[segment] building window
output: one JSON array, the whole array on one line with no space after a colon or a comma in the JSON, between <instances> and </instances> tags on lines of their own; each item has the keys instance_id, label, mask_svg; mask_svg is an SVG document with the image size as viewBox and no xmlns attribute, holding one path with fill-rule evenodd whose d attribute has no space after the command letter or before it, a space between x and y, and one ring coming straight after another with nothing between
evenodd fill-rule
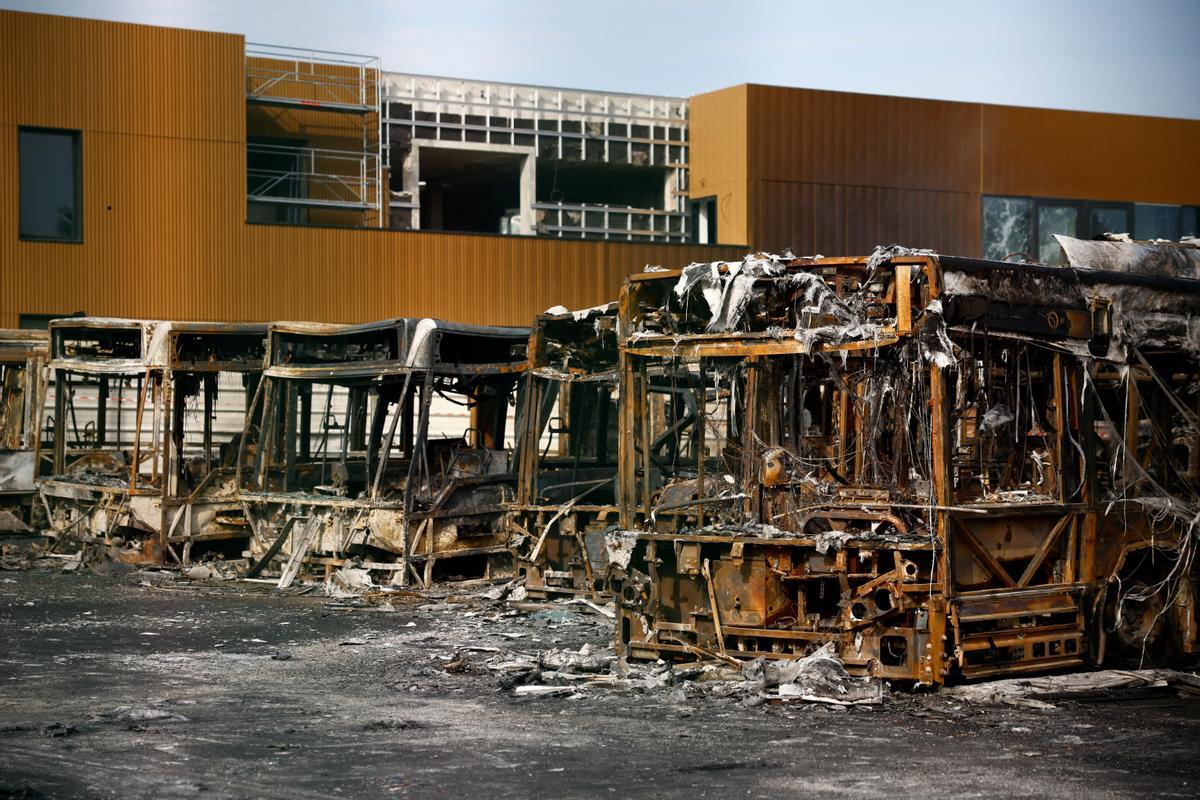
<instances>
[{"instance_id":1,"label":"building window","mask_svg":"<svg viewBox=\"0 0 1200 800\"><path fill-rule=\"evenodd\" d=\"M1061 250L1054 236L1058 234L1087 240L1107 233L1118 234L1129 233L1133 228L1134 209L1132 204L1021 197L983 196L983 256L988 259L1033 258L1042 263L1053 264L1064 263Z\"/></svg>"},{"instance_id":2,"label":"building window","mask_svg":"<svg viewBox=\"0 0 1200 800\"><path fill-rule=\"evenodd\" d=\"M1039 202L1037 211L1038 237L1038 261L1047 264L1061 263L1063 259L1060 247L1054 235L1058 234L1076 238L1079 234L1080 207L1076 204Z\"/></svg>"},{"instance_id":3,"label":"building window","mask_svg":"<svg viewBox=\"0 0 1200 800\"><path fill-rule=\"evenodd\" d=\"M702 244L715 244L719 241L717 226L717 198L713 196L690 200L691 228L692 241Z\"/></svg>"},{"instance_id":4,"label":"building window","mask_svg":"<svg viewBox=\"0 0 1200 800\"><path fill-rule=\"evenodd\" d=\"M983 235L984 241L983 256L988 259L1003 260L1013 256L1028 258L1033 251L1033 200L1029 198L1011 197L985 197L983 199Z\"/></svg>"},{"instance_id":5,"label":"building window","mask_svg":"<svg viewBox=\"0 0 1200 800\"><path fill-rule=\"evenodd\" d=\"M19 157L19 229L21 239L43 241L78 242L82 240L81 202L81 144L79 131L20 128L18 137Z\"/></svg>"},{"instance_id":6,"label":"building window","mask_svg":"<svg viewBox=\"0 0 1200 800\"><path fill-rule=\"evenodd\" d=\"M1128 234L1132 232L1131 217L1131 210L1129 204L1113 204L1087 203L1086 207L1088 211L1088 221L1087 238L1094 238L1104 233L1123 234Z\"/></svg>"},{"instance_id":7,"label":"building window","mask_svg":"<svg viewBox=\"0 0 1200 800\"><path fill-rule=\"evenodd\" d=\"M1182 227L1183 207L1172 205L1146 204L1136 204L1135 212L1134 237L1139 240L1165 239L1177 242L1183 233Z\"/></svg>"}]
</instances>

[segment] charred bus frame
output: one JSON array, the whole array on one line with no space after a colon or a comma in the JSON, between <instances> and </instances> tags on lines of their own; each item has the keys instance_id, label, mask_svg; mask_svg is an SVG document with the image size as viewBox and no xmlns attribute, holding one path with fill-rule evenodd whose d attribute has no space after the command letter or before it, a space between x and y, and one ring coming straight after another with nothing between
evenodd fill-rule
<instances>
[{"instance_id":1,"label":"charred bus frame","mask_svg":"<svg viewBox=\"0 0 1200 800\"><path fill-rule=\"evenodd\" d=\"M0 330L0 532L30 532L35 508L36 479L42 472L37 454L40 425L37 412L46 388L43 368L47 358L49 338L47 332L32 330Z\"/></svg>"},{"instance_id":2,"label":"charred bus frame","mask_svg":"<svg viewBox=\"0 0 1200 800\"><path fill-rule=\"evenodd\" d=\"M529 345L529 365L518 400L516 458L518 477L515 496L506 519L518 576L524 578L528 596L535 599L576 595L597 597L603 594L606 569L604 532L619 521L615 500L617 463L617 372L616 303L576 312L546 313L536 318Z\"/></svg>"},{"instance_id":3,"label":"charred bus frame","mask_svg":"<svg viewBox=\"0 0 1200 800\"><path fill-rule=\"evenodd\" d=\"M50 322L50 368L54 375L53 407L42 409L52 453L52 473L38 482L57 549L67 540L111 546L114 557L133 562L162 563L166 556L186 565L196 545L219 547L248 537L234 481L237 435L246 403L233 411L238 418L223 442L213 427L219 395L237 381L247 401L255 392L265 350L266 325L74 318ZM84 407L83 394L94 392L94 407ZM199 424L189 424L188 416L200 415Z\"/></svg>"},{"instance_id":4,"label":"charred bus frame","mask_svg":"<svg viewBox=\"0 0 1200 800\"><path fill-rule=\"evenodd\" d=\"M1198 383L1189 316L1200 310L1200 281L898 253L890 258L784 260L768 257L630 277L621 299L621 510L626 532L609 538L618 613L616 646L626 657L794 657L831 640L851 670L926 684L1100 662L1108 649L1196 651L1194 521L1200 505L1194 388ZM1154 408L1173 415L1157 455L1176 447L1187 453L1171 484L1149 473L1136 397L1152 385L1163 393ZM1114 442L1124 481L1104 488L1098 478L1104 437Z\"/></svg>"},{"instance_id":5,"label":"charred bus frame","mask_svg":"<svg viewBox=\"0 0 1200 800\"><path fill-rule=\"evenodd\" d=\"M275 324L271 330L265 386L243 440L260 442L251 467L240 479L245 507L255 529L254 575L278 560L281 586L292 582L305 563L330 570L353 562L386 575L397 584L431 584L438 561L473 557L482 561L485 573L509 567L500 524L502 492L515 481L504 442L508 404L525 363L528 329L462 325L429 319L400 319L360 325ZM437 438L430 434L430 408L435 396L470 408L471 424L462 436ZM324 410L315 417L314 396Z\"/></svg>"}]
</instances>

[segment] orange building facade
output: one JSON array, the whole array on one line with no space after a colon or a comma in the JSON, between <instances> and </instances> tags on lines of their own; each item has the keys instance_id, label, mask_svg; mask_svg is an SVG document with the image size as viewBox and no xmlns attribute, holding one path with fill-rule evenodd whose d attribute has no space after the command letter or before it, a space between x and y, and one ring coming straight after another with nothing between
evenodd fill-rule
<instances>
[{"instance_id":1,"label":"orange building facade","mask_svg":"<svg viewBox=\"0 0 1200 800\"><path fill-rule=\"evenodd\" d=\"M51 317L74 314L225 321L298 319L346 323L397 316L438 316L472 323L524 324L549 306L586 307L615 298L623 277L650 264L670 265L741 257L748 249L791 250L798 254L860 254L892 242L964 255L997 254L988 240L988 208L1032 219L1027 251L1065 218L1052 199L1075 201L1080 235L1092 214L1121 206L1132 229L1148 207L1184 234L1200 203L1200 122L1002 107L742 85L689 99L686 196L714 217L706 245L389 229L385 204L389 165L378 165L371 208L319 204L316 194L302 224L265 221L248 199L248 149L261 137L303 134L325 148L359 140L378 119L322 113L318 103L247 104L248 75L257 62L238 35L0 11L0 264L0 327L34 326ZM56 209L35 168L43 144L74 152L74 203ZM39 223L24 207L40 203L52 209ZM70 176L57 175L57 191L71 193Z\"/></svg>"}]
</instances>

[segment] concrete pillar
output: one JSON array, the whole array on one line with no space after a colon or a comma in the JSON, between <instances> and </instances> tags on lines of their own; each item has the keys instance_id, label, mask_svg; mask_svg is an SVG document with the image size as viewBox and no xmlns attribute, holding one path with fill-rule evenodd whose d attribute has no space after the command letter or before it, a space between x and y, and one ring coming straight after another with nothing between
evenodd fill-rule
<instances>
[{"instance_id":1,"label":"concrete pillar","mask_svg":"<svg viewBox=\"0 0 1200 800\"><path fill-rule=\"evenodd\" d=\"M414 140L409 151L405 156L402 167L402 191L408 194L415 206L411 211L411 230L421 230L420 209L420 192L419 147Z\"/></svg>"},{"instance_id":2,"label":"concrete pillar","mask_svg":"<svg viewBox=\"0 0 1200 800\"><path fill-rule=\"evenodd\" d=\"M528 154L523 157L520 179L520 235L534 235L536 231L536 215L533 207L536 197L536 158L534 154Z\"/></svg>"}]
</instances>

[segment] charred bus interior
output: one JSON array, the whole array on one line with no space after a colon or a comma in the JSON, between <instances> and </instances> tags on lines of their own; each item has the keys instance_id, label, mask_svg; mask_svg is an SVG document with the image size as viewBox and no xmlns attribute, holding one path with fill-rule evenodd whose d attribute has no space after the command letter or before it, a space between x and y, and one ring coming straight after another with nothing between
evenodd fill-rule
<instances>
[{"instance_id":1,"label":"charred bus interior","mask_svg":"<svg viewBox=\"0 0 1200 800\"><path fill-rule=\"evenodd\" d=\"M260 443L242 479L247 510L255 521L254 574L270 568L286 585L306 566L333 570L353 563L389 582L428 584L440 577L439 565L453 575L489 575L505 568L503 538L497 524L502 489L514 481L506 442L508 413L523 362L526 330L461 326L430 320L401 320L360 326L278 326L272 331L271 360L259 409L247 426ZM434 406L462 409L458 428L431 423Z\"/></svg>"},{"instance_id":2,"label":"charred bus interior","mask_svg":"<svg viewBox=\"0 0 1200 800\"><path fill-rule=\"evenodd\" d=\"M37 413L45 388L43 370L48 354L48 336L44 331L0 330L0 533L28 533L41 526L41 505L36 502L36 478L44 472L37 457L39 429Z\"/></svg>"},{"instance_id":3,"label":"charred bus interior","mask_svg":"<svg viewBox=\"0 0 1200 800\"><path fill-rule=\"evenodd\" d=\"M616 490L618 425L617 408L618 382L615 304L577 312L551 311L536 319L529 347L530 363L518 397L516 460L518 481L506 521L518 576L524 578L527 594L535 599L577 595L597 597L603 593L607 563L603 533L617 523Z\"/></svg>"},{"instance_id":4,"label":"charred bus interior","mask_svg":"<svg viewBox=\"0 0 1200 800\"><path fill-rule=\"evenodd\" d=\"M1195 353L1188 349L1187 322L1160 319L1149 333L1144 312L1164 309L1184 313L1196 303L1199 282L1184 280L1154 290L1129 277L898 253L867 259L784 260L763 257L632 277L623 296L622 462L623 532L610 535L609 556L620 556L612 584L619 603L617 647L629 657L793 657L832 640L849 668L874 675L923 683L1059 668L1136 655L1191 656L1196 652L1194 593Z\"/></svg>"},{"instance_id":5,"label":"charred bus interior","mask_svg":"<svg viewBox=\"0 0 1200 800\"><path fill-rule=\"evenodd\" d=\"M236 557L248 533L232 479L242 421L262 368L265 326L74 319L51 324L52 397L44 404L43 435L52 460L52 473L41 482L41 493L57 548L99 544L124 561L188 563L192 555L211 550Z\"/></svg>"}]
</instances>

